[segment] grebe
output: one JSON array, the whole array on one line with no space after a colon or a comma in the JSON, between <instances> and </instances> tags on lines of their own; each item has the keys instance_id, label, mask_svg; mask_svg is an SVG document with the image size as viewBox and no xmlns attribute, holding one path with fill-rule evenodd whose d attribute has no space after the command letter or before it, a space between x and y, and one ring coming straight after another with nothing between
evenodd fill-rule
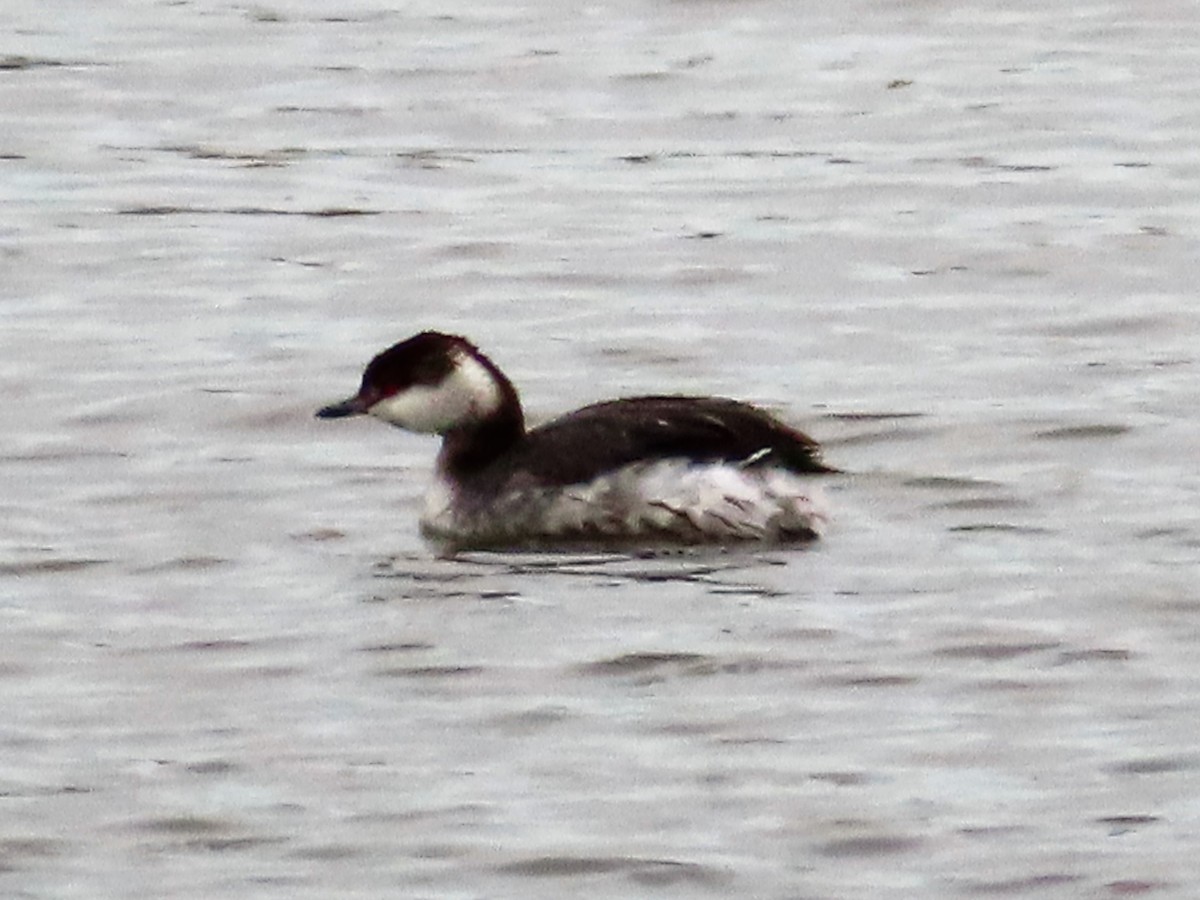
<instances>
[{"instance_id":1,"label":"grebe","mask_svg":"<svg viewBox=\"0 0 1200 900\"><path fill-rule=\"evenodd\" d=\"M369 362L356 395L318 410L317 418L336 418L365 414L409 431L442 435L443 441L421 523L422 533L450 553L466 549L540 547L580 543L644 545L812 540L821 534L827 518L807 476L837 471L821 462L817 442L752 405L724 398L677 396L642 396L595 403L527 431L517 391L500 369L466 338L426 330L383 351Z\"/></svg>"}]
</instances>

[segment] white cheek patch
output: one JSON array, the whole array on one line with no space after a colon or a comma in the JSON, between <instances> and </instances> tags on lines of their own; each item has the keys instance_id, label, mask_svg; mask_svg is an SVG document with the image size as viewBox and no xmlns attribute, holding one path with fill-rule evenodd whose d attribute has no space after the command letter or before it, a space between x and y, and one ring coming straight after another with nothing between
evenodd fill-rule
<instances>
[{"instance_id":1,"label":"white cheek patch","mask_svg":"<svg viewBox=\"0 0 1200 900\"><path fill-rule=\"evenodd\" d=\"M457 427L484 420L497 411L501 402L501 393L490 371L471 356L462 353L456 354L454 368L442 382L436 385L415 385L376 403L367 411L370 415L388 423L418 433L442 434Z\"/></svg>"},{"instance_id":2,"label":"white cheek patch","mask_svg":"<svg viewBox=\"0 0 1200 900\"><path fill-rule=\"evenodd\" d=\"M450 429L466 412L455 396L447 396L441 389L422 385L417 385L377 402L368 410L368 414L390 424L418 433L440 434Z\"/></svg>"}]
</instances>

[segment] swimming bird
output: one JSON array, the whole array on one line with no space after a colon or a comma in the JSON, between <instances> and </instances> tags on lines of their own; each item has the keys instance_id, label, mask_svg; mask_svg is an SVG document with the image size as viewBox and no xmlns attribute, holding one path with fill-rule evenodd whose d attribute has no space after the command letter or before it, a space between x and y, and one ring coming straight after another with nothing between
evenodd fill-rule
<instances>
[{"instance_id":1,"label":"swimming bird","mask_svg":"<svg viewBox=\"0 0 1200 900\"><path fill-rule=\"evenodd\" d=\"M450 554L459 550L595 545L647 547L676 544L803 541L818 537L827 518L811 477L837 471L821 461L817 442L761 409L732 399L696 396L639 396L594 403L527 431L518 393L506 375L467 338L427 330L382 351L368 363L356 394L315 413L324 420L364 414L411 432L441 435L442 445L420 523L423 534Z\"/></svg>"}]
</instances>

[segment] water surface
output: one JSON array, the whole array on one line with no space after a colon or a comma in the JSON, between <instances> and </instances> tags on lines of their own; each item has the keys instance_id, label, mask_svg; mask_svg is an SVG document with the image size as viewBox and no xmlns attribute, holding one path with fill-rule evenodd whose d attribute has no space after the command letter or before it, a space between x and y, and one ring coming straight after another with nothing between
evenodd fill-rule
<instances>
[{"instance_id":1,"label":"water surface","mask_svg":"<svg viewBox=\"0 0 1200 900\"><path fill-rule=\"evenodd\" d=\"M1034 4L687 2L526 5L198 3L7 4L0 56L0 384L8 423L0 439L0 615L3 619L0 886L12 897L328 897L1191 897L1197 880L1200 556L1196 343L1200 15L1178 2ZM762 403L820 439L845 474L829 482L832 532L814 547L635 557L478 555L439 561L418 540L415 517L435 445L367 422L321 424L311 412L350 391L374 351L425 326L468 333L515 378L535 421L600 397L661 390L727 394Z\"/></svg>"}]
</instances>

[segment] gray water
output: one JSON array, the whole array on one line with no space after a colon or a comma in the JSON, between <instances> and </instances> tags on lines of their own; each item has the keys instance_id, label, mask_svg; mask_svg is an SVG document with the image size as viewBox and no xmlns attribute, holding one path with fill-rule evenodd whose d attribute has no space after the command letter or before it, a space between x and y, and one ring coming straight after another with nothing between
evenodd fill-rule
<instances>
[{"instance_id":1,"label":"gray water","mask_svg":"<svg viewBox=\"0 0 1200 900\"><path fill-rule=\"evenodd\" d=\"M656 0L542 4L117 2L76 4L12 0L0 15L0 629L0 894L7 897L603 897L906 898L1195 896L1200 835L1200 501L1196 286L1200 259L1200 13L1192 3L1144 0L1097 3ZM415 523L435 444L367 422L315 422L312 410L351 391L373 352L426 326L468 333L519 383L533 420L619 393L686 391L738 396L767 406L820 439L844 474L827 483L834 527L813 547L639 558L480 555L440 561L420 542Z\"/></svg>"}]
</instances>

